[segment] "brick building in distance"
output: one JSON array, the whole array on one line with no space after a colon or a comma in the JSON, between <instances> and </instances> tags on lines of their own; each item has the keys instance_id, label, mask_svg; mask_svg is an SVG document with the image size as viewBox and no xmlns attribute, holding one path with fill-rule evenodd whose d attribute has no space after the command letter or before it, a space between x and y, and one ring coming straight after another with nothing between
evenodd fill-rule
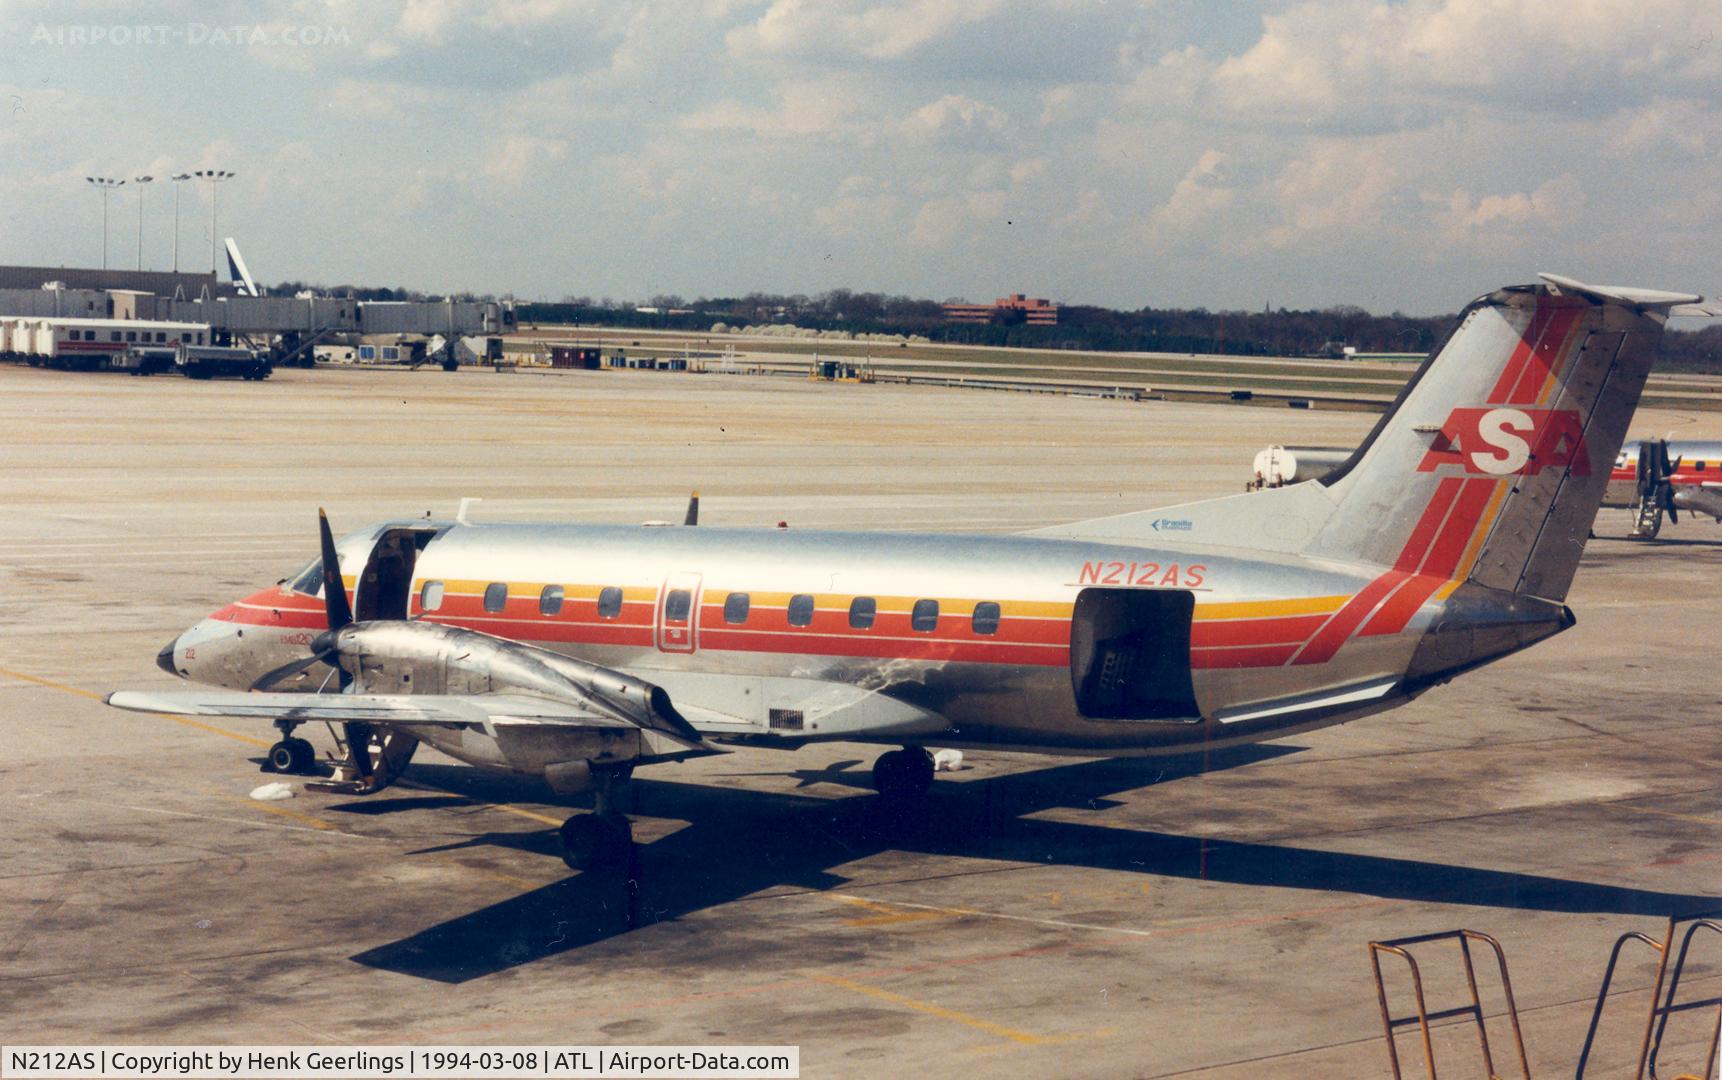
<instances>
[{"instance_id":1,"label":"brick building in distance","mask_svg":"<svg viewBox=\"0 0 1722 1080\"><path fill-rule=\"evenodd\" d=\"M1030 298L1021 293L1014 293L1009 296L999 298L991 305L950 303L943 305L946 320L950 322L987 324L996 321L1015 322L1019 312L1022 321L1029 325L1057 325L1058 306L1042 298Z\"/></svg>"}]
</instances>

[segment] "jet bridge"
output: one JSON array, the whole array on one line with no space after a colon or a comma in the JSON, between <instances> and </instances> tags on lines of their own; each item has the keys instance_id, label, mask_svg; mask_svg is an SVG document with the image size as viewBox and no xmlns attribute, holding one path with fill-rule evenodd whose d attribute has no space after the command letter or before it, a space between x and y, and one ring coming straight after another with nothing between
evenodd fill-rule
<instances>
[{"instance_id":1,"label":"jet bridge","mask_svg":"<svg viewBox=\"0 0 1722 1080\"><path fill-rule=\"evenodd\" d=\"M247 340L273 351L277 365L308 356L312 345L334 336L391 334L442 337L445 341L474 336L500 336L515 328L515 313L511 301L380 302L317 296L281 297L222 296L187 299L140 293L130 297L133 316L140 320L208 324L217 343ZM112 317L114 309L109 293L98 290L0 290L0 315Z\"/></svg>"}]
</instances>

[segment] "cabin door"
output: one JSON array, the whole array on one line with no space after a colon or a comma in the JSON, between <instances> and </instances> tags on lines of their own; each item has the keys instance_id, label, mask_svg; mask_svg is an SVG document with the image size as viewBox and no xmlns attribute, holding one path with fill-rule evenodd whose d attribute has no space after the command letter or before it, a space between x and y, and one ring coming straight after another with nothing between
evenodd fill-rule
<instances>
[{"instance_id":1,"label":"cabin door","mask_svg":"<svg viewBox=\"0 0 1722 1080\"><path fill-rule=\"evenodd\" d=\"M660 651L668 653L694 653L697 646L698 616L701 587L701 576L693 573L675 573L666 577L661 586L655 610L655 643Z\"/></svg>"},{"instance_id":2,"label":"cabin door","mask_svg":"<svg viewBox=\"0 0 1722 1080\"><path fill-rule=\"evenodd\" d=\"M382 619L403 620L408 617L414 568L418 554L434 535L435 529L395 528L385 531L372 548L355 589L353 612L356 621Z\"/></svg>"}]
</instances>

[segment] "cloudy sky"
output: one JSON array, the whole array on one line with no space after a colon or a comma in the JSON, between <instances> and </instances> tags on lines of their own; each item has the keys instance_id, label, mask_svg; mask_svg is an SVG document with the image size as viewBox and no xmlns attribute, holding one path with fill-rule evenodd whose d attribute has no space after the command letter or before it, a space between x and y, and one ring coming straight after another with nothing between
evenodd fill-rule
<instances>
[{"instance_id":1,"label":"cloudy sky","mask_svg":"<svg viewBox=\"0 0 1722 1080\"><path fill-rule=\"evenodd\" d=\"M237 237L260 280L307 279L505 292L528 298L816 292L835 287L980 300L1016 290L1069 302L1223 308L1348 304L1418 313L1452 310L1477 293L1545 269L1601 281L1722 293L1722 5L1712 0L1312 0L1296 3L943 0L462 0L119 4L7 0L0 20L0 263L95 265L100 260L100 197L82 178L226 167L239 175L221 190L220 233ZM145 188L145 266L167 268L172 230L172 184ZM181 264L208 266L208 192L184 186ZM112 198L111 263L133 264L138 207L132 184Z\"/></svg>"}]
</instances>

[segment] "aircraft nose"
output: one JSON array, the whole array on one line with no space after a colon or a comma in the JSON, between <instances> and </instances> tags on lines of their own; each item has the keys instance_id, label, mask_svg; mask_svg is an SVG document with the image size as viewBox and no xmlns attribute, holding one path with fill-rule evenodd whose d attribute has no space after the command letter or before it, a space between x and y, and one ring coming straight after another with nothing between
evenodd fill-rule
<instances>
[{"instance_id":1,"label":"aircraft nose","mask_svg":"<svg viewBox=\"0 0 1722 1080\"><path fill-rule=\"evenodd\" d=\"M158 652L157 665L168 674L177 676L179 673L175 666L174 653L179 640L177 636Z\"/></svg>"}]
</instances>

